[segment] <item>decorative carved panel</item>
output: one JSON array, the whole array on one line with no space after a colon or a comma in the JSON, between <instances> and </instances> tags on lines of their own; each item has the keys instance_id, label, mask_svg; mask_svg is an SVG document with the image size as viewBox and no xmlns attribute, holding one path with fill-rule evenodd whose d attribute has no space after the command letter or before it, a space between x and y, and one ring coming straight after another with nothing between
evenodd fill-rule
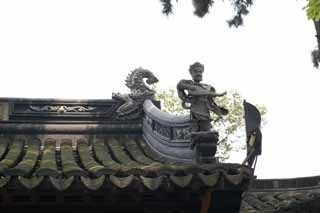
<instances>
[{"instance_id":1,"label":"decorative carved panel","mask_svg":"<svg viewBox=\"0 0 320 213\"><path fill-rule=\"evenodd\" d=\"M61 114L71 112L79 112L77 113L86 112L91 112L95 110L96 108L97 107L83 106L80 105L76 106L58 105L46 105L42 106L40 105L38 106L34 105L30 105L28 109L32 112L56 112Z\"/></svg>"},{"instance_id":2,"label":"decorative carved panel","mask_svg":"<svg viewBox=\"0 0 320 213\"><path fill-rule=\"evenodd\" d=\"M63 100L41 99L8 99L10 107L9 120L52 120L75 121L93 121L97 120L106 121L118 121L115 111L124 103L121 101L112 99L106 100ZM2 110L0 103L0 116L3 116Z\"/></svg>"},{"instance_id":3,"label":"decorative carved panel","mask_svg":"<svg viewBox=\"0 0 320 213\"><path fill-rule=\"evenodd\" d=\"M154 123L154 131L155 131L159 134L167 138L171 139L171 128L168 126L163 125L157 122L153 121Z\"/></svg>"},{"instance_id":4,"label":"decorative carved panel","mask_svg":"<svg viewBox=\"0 0 320 213\"><path fill-rule=\"evenodd\" d=\"M190 140L190 127L180 127L178 128L173 128L173 140Z\"/></svg>"}]
</instances>

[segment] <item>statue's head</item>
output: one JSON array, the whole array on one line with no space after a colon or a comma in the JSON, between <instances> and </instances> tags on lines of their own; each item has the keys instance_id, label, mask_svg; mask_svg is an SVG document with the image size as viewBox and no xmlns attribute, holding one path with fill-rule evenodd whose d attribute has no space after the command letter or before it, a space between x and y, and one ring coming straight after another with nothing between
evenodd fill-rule
<instances>
[{"instance_id":1,"label":"statue's head","mask_svg":"<svg viewBox=\"0 0 320 213\"><path fill-rule=\"evenodd\" d=\"M197 82L198 83L202 81L202 75L204 71L204 65L198 62L193 63L195 64L190 65L189 70L190 73L192 77L193 81Z\"/></svg>"}]
</instances>

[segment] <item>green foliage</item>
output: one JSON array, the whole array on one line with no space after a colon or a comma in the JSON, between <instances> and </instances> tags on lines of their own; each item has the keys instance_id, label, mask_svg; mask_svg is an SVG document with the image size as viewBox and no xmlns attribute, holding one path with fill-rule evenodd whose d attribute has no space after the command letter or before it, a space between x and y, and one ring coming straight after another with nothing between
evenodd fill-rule
<instances>
[{"instance_id":1,"label":"green foliage","mask_svg":"<svg viewBox=\"0 0 320 213\"><path fill-rule=\"evenodd\" d=\"M189 113L189 111L184 109L181 104L181 102L177 95L176 90L171 88L172 89L164 90L157 90L156 88L156 99L161 101L161 107L162 111L170 113L177 115L184 115Z\"/></svg>"},{"instance_id":2,"label":"green foliage","mask_svg":"<svg viewBox=\"0 0 320 213\"><path fill-rule=\"evenodd\" d=\"M213 113L212 114L213 121L212 124L213 128L219 132L219 143L217 155L221 161L225 161L230 157L229 154L232 151L237 151L242 150L246 148L246 141L244 117L243 103L243 99L240 94L236 91L228 91L227 95L216 99L217 104L229 110L229 113L221 119L217 118L219 117ZM161 107L163 111L172 113L178 115L188 114L190 112L182 108L180 100L177 95L176 90L172 89L167 90L158 90L156 94L156 99L161 101ZM266 122L266 115L267 111L265 106L261 105L257 106L262 116L262 126L264 126Z\"/></svg>"},{"instance_id":3,"label":"green foliage","mask_svg":"<svg viewBox=\"0 0 320 213\"><path fill-rule=\"evenodd\" d=\"M253 3L253 0L229 0L229 1L231 5L234 9L235 11L235 15L229 20L227 22L230 27L238 27L243 24L243 16L247 15L249 12L249 7L251 7ZM203 17L210 12L210 8L214 5L214 0L192 0L192 1L194 8L194 14L198 17L202 18ZM162 4L163 8L162 10L163 14L168 15L173 13L173 9L172 0L159 0Z\"/></svg>"},{"instance_id":4,"label":"green foliage","mask_svg":"<svg viewBox=\"0 0 320 213\"><path fill-rule=\"evenodd\" d=\"M320 0L309 0L308 3L307 8L306 6L307 11L307 15L308 19L312 19L318 21L320 21Z\"/></svg>"},{"instance_id":5,"label":"green foliage","mask_svg":"<svg viewBox=\"0 0 320 213\"><path fill-rule=\"evenodd\" d=\"M317 46L311 53L311 57L313 64L315 68L319 68L320 58L320 0L308 0L308 3L306 7L305 7L307 14L307 16L309 20L313 20L315 26L316 32L317 41L318 45Z\"/></svg>"}]
</instances>

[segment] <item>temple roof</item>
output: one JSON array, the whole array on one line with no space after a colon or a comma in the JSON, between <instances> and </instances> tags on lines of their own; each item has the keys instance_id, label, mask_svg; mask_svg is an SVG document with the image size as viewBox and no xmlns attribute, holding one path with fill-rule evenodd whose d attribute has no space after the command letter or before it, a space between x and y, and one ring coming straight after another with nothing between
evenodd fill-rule
<instances>
[{"instance_id":1,"label":"temple roof","mask_svg":"<svg viewBox=\"0 0 320 213\"><path fill-rule=\"evenodd\" d=\"M155 196L162 193L179 193L182 198L186 192L199 195L207 191L228 192L232 193L246 191L242 196L241 212L302 212L306 209L316 212L320 209L320 177L307 177L303 178L263 180L255 179L252 169L244 165L214 162L205 164L198 164L194 162L194 153L190 149L189 116L174 116L160 111L156 102L146 100L141 108L144 112L137 117L117 117L117 109L124 103L118 100L62 100L40 99L10 99L0 99L0 206L11 202L24 204L32 201L32 192L40 193L37 201L46 203L49 198L58 203L59 199L51 194L60 193L59 197L71 193L77 194L78 203L84 199L78 196L79 192L85 191L92 200L104 202L106 193L123 192L130 193L135 197L150 195ZM166 198L165 202L171 202L173 206L176 202L173 198ZM189 205L198 205L194 199ZM188 197L183 201L188 203ZM69 199L66 195L65 200Z\"/></svg>"}]
</instances>

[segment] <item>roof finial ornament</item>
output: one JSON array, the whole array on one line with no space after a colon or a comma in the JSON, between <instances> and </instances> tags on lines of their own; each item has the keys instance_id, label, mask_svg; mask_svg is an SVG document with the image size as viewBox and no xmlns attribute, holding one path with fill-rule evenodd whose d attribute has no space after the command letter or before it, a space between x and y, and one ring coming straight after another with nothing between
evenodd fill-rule
<instances>
[{"instance_id":1,"label":"roof finial ornament","mask_svg":"<svg viewBox=\"0 0 320 213\"><path fill-rule=\"evenodd\" d=\"M214 87L208 84L200 83L202 80L202 75L204 71L204 65L198 62L190 65L189 71L193 80L182 80L178 83L177 88L179 97L182 101L182 106L185 108L190 109L191 127L191 148L195 150L196 163L203 163L210 162L214 160L214 156L216 152L216 146L219 137L218 132L212 129L211 122L210 111L215 112L220 118L224 115L228 114L228 110L222 107L218 106L215 102L215 97L220 97L226 95L226 92L221 93L217 93Z\"/></svg>"},{"instance_id":2,"label":"roof finial ornament","mask_svg":"<svg viewBox=\"0 0 320 213\"><path fill-rule=\"evenodd\" d=\"M251 168L253 167L254 172L255 168L257 162L257 158L260 154L261 156L262 148L262 135L260 127L261 127L261 115L258 109L253 105L249 103L244 100L243 104L244 108L245 118L245 122L247 141L246 140L247 148L247 155L242 164L247 165Z\"/></svg>"},{"instance_id":3,"label":"roof finial ornament","mask_svg":"<svg viewBox=\"0 0 320 213\"><path fill-rule=\"evenodd\" d=\"M111 98L115 99L120 100L124 102L116 111L117 115L119 119L131 120L139 118L143 110L142 103L147 99L153 100L154 98L155 91L148 86L154 84L158 82L158 80L151 71L143 68L139 67L130 72L127 77L125 81L126 82L126 86L130 89L131 93L127 94L113 93ZM145 78L147 80L144 82Z\"/></svg>"}]
</instances>

